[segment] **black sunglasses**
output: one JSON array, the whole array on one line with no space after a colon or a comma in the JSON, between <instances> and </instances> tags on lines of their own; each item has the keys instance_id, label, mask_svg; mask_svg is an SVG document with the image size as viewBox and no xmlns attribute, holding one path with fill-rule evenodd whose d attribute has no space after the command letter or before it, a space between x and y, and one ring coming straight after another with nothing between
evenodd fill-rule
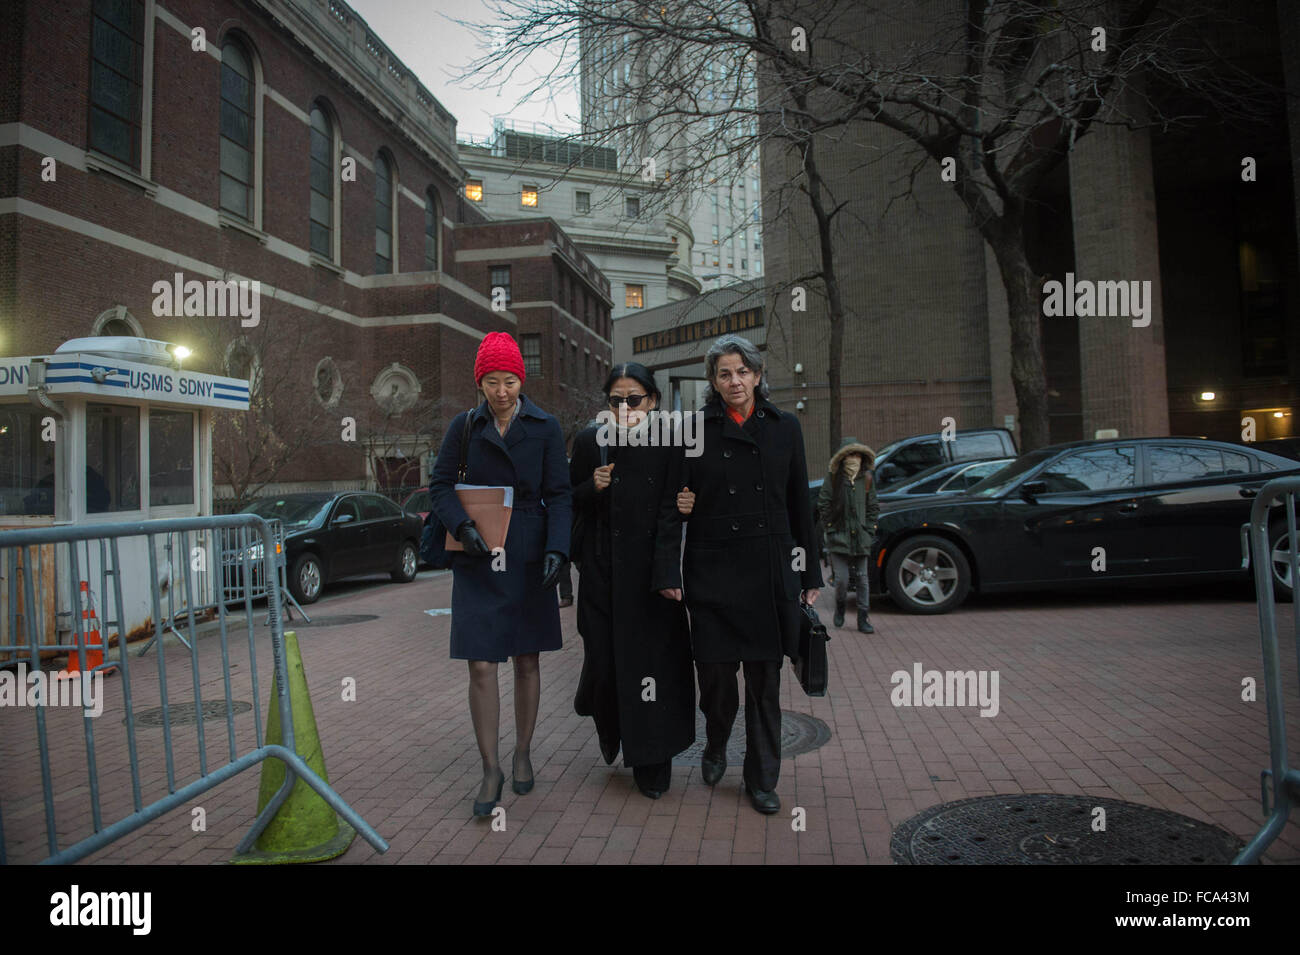
<instances>
[{"instance_id":1,"label":"black sunglasses","mask_svg":"<svg viewBox=\"0 0 1300 955\"><path fill-rule=\"evenodd\" d=\"M640 395L630 395L626 396L612 395L607 396L609 404L614 407L618 407L625 402L630 408L634 409L638 407L644 399L649 396L642 394Z\"/></svg>"}]
</instances>

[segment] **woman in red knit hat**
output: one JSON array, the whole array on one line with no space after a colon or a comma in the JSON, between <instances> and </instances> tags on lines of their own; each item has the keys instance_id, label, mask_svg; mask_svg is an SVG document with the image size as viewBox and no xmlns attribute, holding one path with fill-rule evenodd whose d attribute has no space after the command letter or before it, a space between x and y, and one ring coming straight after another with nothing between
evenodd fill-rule
<instances>
[{"instance_id":1,"label":"woman in red knit hat","mask_svg":"<svg viewBox=\"0 0 1300 955\"><path fill-rule=\"evenodd\" d=\"M558 421L521 394L526 375L522 356L514 339L505 332L489 333L479 347L473 374L483 400L476 409L458 414L448 429L434 467L430 487L432 510L465 549L454 553L450 657L468 661L470 712L483 764L483 780L474 803L474 815L489 816L500 798L505 778L498 756L499 711L498 664L513 658L515 683L516 746L513 759L513 791L524 795L534 787L530 750L540 696L539 651L561 649L556 583L567 561L571 522L571 495L564 437ZM455 495L462 431L468 427L466 484L513 487L513 508L503 555L494 556Z\"/></svg>"}]
</instances>

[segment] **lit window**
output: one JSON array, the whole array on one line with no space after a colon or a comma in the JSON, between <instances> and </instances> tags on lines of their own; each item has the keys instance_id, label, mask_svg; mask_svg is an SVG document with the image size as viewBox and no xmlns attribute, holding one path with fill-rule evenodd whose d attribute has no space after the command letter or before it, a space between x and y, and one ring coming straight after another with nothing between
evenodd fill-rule
<instances>
[{"instance_id":1,"label":"lit window","mask_svg":"<svg viewBox=\"0 0 1300 955\"><path fill-rule=\"evenodd\" d=\"M625 304L627 308L640 308L644 307L644 287L641 285L626 285L626 293Z\"/></svg>"},{"instance_id":2,"label":"lit window","mask_svg":"<svg viewBox=\"0 0 1300 955\"><path fill-rule=\"evenodd\" d=\"M480 203L483 199L483 184L481 180L467 180L465 187L465 195L469 200Z\"/></svg>"},{"instance_id":3,"label":"lit window","mask_svg":"<svg viewBox=\"0 0 1300 955\"><path fill-rule=\"evenodd\" d=\"M534 208L538 206L538 188L534 185L524 185L521 190L521 205L525 207L530 207Z\"/></svg>"}]
</instances>

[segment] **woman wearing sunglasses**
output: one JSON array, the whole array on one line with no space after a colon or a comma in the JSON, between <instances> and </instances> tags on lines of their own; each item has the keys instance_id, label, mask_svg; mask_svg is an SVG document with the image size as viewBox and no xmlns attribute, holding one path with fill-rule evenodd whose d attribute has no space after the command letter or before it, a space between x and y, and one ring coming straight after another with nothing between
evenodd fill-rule
<instances>
[{"instance_id":1,"label":"woman wearing sunglasses","mask_svg":"<svg viewBox=\"0 0 1300 955\"><path fill-rule=\"evenodd\" d=\"M612 764L621 746L625 765L630 766L641 793L656 800L670 787L672 757L695 743L694 677L680 573L681 523L673 496L681 457L672 447L650 446L645 430L655 425L652 414L661 396L648 369L638 363L615 365L605 384L609 413L606 427L588 427L575 438L570 470L575 514L579 517L580 539L575 541L580 577L576 623L586 652L574 704L577 714L593 717L605 763Z\"/></svg>"}]
</instances>

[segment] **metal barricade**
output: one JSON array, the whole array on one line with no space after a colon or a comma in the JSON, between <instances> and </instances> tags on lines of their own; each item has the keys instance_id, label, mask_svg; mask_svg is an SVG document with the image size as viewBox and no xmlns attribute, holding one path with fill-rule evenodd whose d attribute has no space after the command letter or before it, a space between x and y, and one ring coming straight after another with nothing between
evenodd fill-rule
<instances>
[{"instance_id":1,"label":"metal barricade","mask_svg":"<svg viewBox=\"0 0 1300 955\"><path fill-rule=\"evenodd\" d=\"M1300 668L1300 615L1295 604L1295 591L1300 582L1300 554L1298 550L1296 507L1300 492L1300 478L1293 477L1271 481L1260 489L1253 503L1248 528L1262 646L1271 768L1261 771L1261 800L1266 823L1234 859L1234 864L1256 863L1285 826L1292 808L1300 803L1300 771L1289 765L1286 735L1285 702L1282 689L1281 662L1278 641L1275 596L1275 575L1282 575L1292 590L1292 614L1297 646L1297 663ZM1284 502L1284 515L1273 504L1277 499Z\"/></svg>"},{"instance_id":2,"label":"metal barricade","mask_svg":"<svg viewBox=\"0 0 1300 955\"><path fill-rule=\"evenodd\" d=\"M69 709L57 707L57 694L29 707L34 723L35 745L15 733L23 708L0 707L0 736L7 752L0 784L0 864L6 863L15 841L20 850L14 860L64 863L77 861L272 756L286 764L285 782L255 820L236 851L247 852L301 778L378 851L387 852L388 844L296 752L278 586L265 587L274 677L277 685L283 744L266 744L261 712L251 587L242 589L247 634L247 670L232 674L232 653L242 655L242 641L233 641L224 599L215 601L218 640L196 641L196 597L191 542L192 533L216 540L226 531L251 532L262 553L256 562L252 545L240 550L239 566L249 580L274 581L276 541L268 522L252 514L0 531L0 660L10 650L29 681L40 669L41 651L72 651L83 674ZM161 605L158 538L176 534L183 559L171 562L172 586L184 586L187 651L167 653L163 639L166 616ZM206 656L215 668L218 653L226 739L218 765L210 766L200 661ZM161 766L141 764L137 697L156 694L159 704L153 712L162 733L166 795L147 800L145 788L162 782ZM35 575L51 573L49 562L33 559L38 552L47 558L53 544L56 602L68 605L83 592L94 595L99 625L77 605L68 642L59 642L49 602L36 597L50 587ZM142 597L158 650L155 668L130 664L126 638ZM246 723L236 729L234 680L251 683L252 733ZM82 747L63 744L52 754L52 732L62 740L75 733L77 708L84 745L85 772L71 769ZM168 686L188 659L193 696L180 700ZM191 705L196 736L192 753L172 724L189 721L178 711ZM91 666L86 633L94 628L102 631L103 663ZM82 818L89 809L91 833L82 835L69 825L70 814ZM43 808L45 831L43 851L33 824ZM90 712L96 675L100 688L99 713ZM110 685L102 674L115 667L120 674ZM124 726L124 739L113 738L116 725ZM115 649L108 644L113 629L118 636ZM53 686L48 673L36 685ZM111 709L107 689L115 688ZM65 834L72 844L59 847ZM129 794L123 771L129 770Z\"/></svg>"}]
</instances>

